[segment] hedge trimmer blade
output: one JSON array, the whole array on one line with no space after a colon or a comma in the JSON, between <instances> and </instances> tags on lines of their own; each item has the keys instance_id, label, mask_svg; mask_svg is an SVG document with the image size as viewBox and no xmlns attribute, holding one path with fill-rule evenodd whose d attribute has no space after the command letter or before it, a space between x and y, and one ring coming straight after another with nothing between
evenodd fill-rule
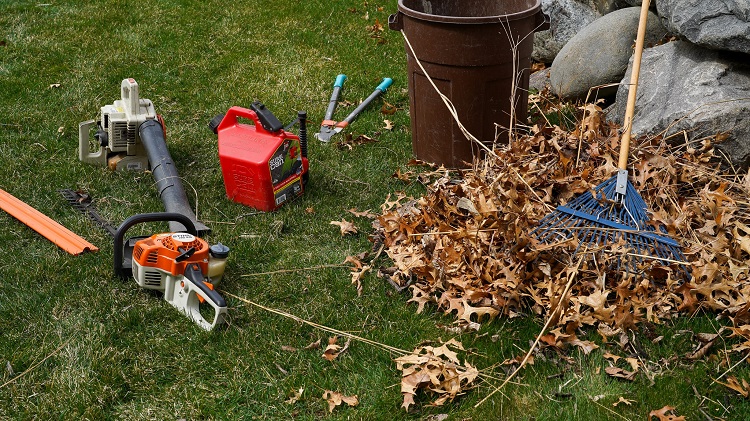
<instances>
[{"instance_id":1,"label":"hedge trimmer blade","mask_svg":"<svg viewBox=\"0 0 750 421\"><path fill-rule=\"evenodd\" d=\"M114 237L116 229L112 224L101 216L97 211L89 195L68 189L58 190L65 199L75 208L87 216L89 220L107 232L110 236Z\"/></svg>"}]
</instances>

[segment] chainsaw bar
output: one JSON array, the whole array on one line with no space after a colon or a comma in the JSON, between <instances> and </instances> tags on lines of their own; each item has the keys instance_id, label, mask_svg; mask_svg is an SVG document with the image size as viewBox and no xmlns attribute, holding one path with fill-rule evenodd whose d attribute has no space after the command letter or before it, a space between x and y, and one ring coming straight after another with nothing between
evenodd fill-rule
<instances>
[{"instance_id":1,"label":"chainsaw bar","mask_svg":"<svg viewBox=\"0 0 750 421\"><path fill-rule=\"evenodd\" d=\"M70 189L62 189L57 191L76 209L83 213L95 224L106 231L110 236L114 237L117 230L112 224L101 216L95 208L90 196Z\"/></svg>"}]
</instances>

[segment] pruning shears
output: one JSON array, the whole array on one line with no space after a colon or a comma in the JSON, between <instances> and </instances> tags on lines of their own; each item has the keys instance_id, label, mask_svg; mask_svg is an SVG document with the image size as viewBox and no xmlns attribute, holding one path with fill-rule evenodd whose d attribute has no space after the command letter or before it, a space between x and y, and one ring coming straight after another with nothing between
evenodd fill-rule
<instances>
[{"instance_id":1,"label":"pruning shears","mask_svg":"<svg viewBox=\"0 0 750 421\"><path fill-rule=\"evenodd\" d=\"M365 108L377 97L386 91L393 82L391 78L384 78L374 91L343 120L339 122L332 120L334 111L337 105L340 93L347 76L343 74L339 74L336 78L333 90L324 119L321 124L320 132L315 134L316 138L323 142L328 142L333 135L340 132L352 122L358 115Z\"/></svg>"}]
</instances>

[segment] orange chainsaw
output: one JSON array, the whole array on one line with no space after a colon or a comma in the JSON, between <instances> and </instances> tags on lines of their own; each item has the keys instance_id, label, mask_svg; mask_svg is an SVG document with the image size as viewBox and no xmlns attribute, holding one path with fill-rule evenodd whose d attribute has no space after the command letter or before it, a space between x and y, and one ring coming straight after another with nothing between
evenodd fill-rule
<instances>
[{"instance_id":1,"label":"orange chainsaw","mask_svg":"<svg viewBox=\"0 0 750 421\"><path fill-rule=\"evenodd\" d=\"M220 243L209 247L208 243L199 237L193 221L187 216L176 213L148 213L131 216L118 227L114 237L114 273L124 279L134 278L140 287L163 292L165 300L206 330L210 330L223 322L227 313L227 306L224 298L214 289L222 277L229 249ZM141 222L175 221L185 226L187 232L165 233L148 236L134 237L125 240L125 234L133 226Z\"/></svg>"}]
</instances>

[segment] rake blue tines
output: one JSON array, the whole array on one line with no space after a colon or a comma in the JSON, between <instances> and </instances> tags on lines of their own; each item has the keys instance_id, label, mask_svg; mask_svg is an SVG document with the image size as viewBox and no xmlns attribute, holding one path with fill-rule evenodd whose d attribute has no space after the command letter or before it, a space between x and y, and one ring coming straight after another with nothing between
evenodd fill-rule
<instances>
[{"instance_id":1,"label":"rake blue tines","mask_svg":"<svg viewBox=\"0 0 750 421\"><path fill-rule=\"evenodd\" d=\"M585 245L603 245L616 243L623 239L632 250L626 269L630 271L636 268L636 264L649 256L664 265L675 262L685 262L679 243L667 236L664 227L660 226L658 231L649 221L647 206L630 182L625 178L627 184L624 196L619 200L614 199L619 196L616 192L618 177L616 175L594 188L594 195L587 191L564 206L558 206L556 210L544 217L537 228L531 234L543 243L552 244L578 237L579 243L576 253ZM618 267L622 262L622 257L618 257Z\"/></svg>"}]
</instances>

